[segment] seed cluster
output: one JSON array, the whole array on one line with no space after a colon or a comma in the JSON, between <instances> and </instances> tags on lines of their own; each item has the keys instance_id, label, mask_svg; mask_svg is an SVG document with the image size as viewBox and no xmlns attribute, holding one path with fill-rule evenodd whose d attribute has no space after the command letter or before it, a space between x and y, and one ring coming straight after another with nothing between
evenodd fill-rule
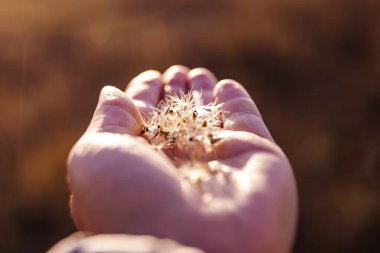
<instances>
[{"instance_id":1,"label":"seed cluster","mask_svg":"<svg viewBox=\"0 0 380 253\"><path fill-rule=\"evenodd\" d=\"M196 189L202 197L202 201L209 200L210 196L221 195L225 195L219 186L230 180L230 171L224 168L214 161L210 161L206 158L208 154L212 154L214 144L221 140L217 135L219 131L223 128L222 111L222 104L215 102L204 105L199 94L191 91L187 93L171 94L161 101L141 130L142 135L155 149L164 151L172 159L179 169L180 175Z\"/></svg>"},{"instance_id":2,"label":"seed cluster","mask_svg":"<svg viewBox=\"0 0 380 253\"><path fill-rule=\"evenodd\" d=\"M198 93L190 92L185 94L183 92L179 94L171 94L159 103L158 107L154 109L153 113L148 122L145 123L141 133L156 149L171 149L175 148L181 154L186 156L187 160L201 160L203 154L211 152L213 144L219 140L214 136L223 126L222 118L221 114L222 110L222 105L215 102L204 105Z\"/></svg>"}]
</instances>

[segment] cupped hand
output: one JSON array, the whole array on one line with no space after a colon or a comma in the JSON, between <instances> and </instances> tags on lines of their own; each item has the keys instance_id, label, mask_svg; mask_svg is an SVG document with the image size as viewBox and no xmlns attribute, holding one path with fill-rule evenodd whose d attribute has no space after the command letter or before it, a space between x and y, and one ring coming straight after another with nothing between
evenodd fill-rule
<instances>
[{"instance_id":1,"label":"cupped hand","mask_svg":"<svg viewBox=\"0 0 380 253\"><path fill-rule=\"evenodd\" d=\"M172 66L163 75L156 71L143 72L131 81L125 92L109 85L103 88L92 120L87 130L73 148L68 159L68 182L72 193L70 203L72 215L78 229L98 233L117 233L144 234L173 239L188 245L198 247L210 253L237 252L290 252L297 220L297 198L295 182L290 164L281 150L274 142L254 102L244 88L238 83L232 80L217 81L214 75L206 69L200 68L190 70L182 66ZM219 196L206 204L199 200L198 192L190 187L185 187L176 167L164 153L157 151L140 136L144 117L148 117L151 111L167 93L191 90L200 93L205 104L215 100L223 103L224 130L219 134L220 140L214 146L215 155L210 162L231 168L231 181L226 196Z\"/></svg>"}]
</instances>

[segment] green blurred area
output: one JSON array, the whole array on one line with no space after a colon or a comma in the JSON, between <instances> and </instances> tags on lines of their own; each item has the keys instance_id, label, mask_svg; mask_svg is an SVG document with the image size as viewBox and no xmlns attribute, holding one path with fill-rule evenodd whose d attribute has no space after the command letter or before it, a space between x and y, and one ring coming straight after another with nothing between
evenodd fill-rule
<instances>
[{"instance_id":1,"label":"green blurred area","mask_svg":"<svg viewBox=\"0 0 380 253\"><path fill-rule=\"evenodd\" d=\"M104 84L112 84L122 89L132 77L147 69L164 70L175 63L193 67L204 66L215 72L220 79L231 78L238 80L247 88L259 107L275 139L287 154L295 170L300 198L299 226L294 252L378 252L377 241L380 229L380 131L380 6L377 1L333 0L280 0L232 1L222 0L132 1L112 0L72 1L51 1L43 0L25 1L1 0L0 5L0 169L0 252L42 252L74 230L68 211L68 191L65 181L65 160L71 147L86 128L96 104L99 91Z\"/></svg>"}]
</instances>

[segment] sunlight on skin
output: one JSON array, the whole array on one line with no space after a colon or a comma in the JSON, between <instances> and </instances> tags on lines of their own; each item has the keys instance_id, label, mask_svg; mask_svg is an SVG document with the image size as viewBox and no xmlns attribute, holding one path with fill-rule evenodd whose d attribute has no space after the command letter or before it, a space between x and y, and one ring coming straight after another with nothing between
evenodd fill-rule
<instances>
[{"instance_id":1,"label":"sunlight on skin","mask_svg":"<svg viewBox=\"0 0 380 253\"><path fill-rule=\"evenodd\" d=\"M186 245L198 247L210 253L237 252L290 252L295 230L297 211L297 195L292 169L281 149L275 144L255 104L242 86L233 80L225 80L218 82L211 72L202 68L191 70L182 66L173 66L162 75L156 71L147 71L134 78L128 86L125 93L113 87L107 87L102 90L97 108L87 131L73 148L68 160L68 178L72 193L71 208L74 220L79 229L100 233L117 233L146 234L174 239ZM206 204L202 203L198 192L182 182L174 165L169 158L161 152L157 152L138 135L142 125L141 114L146 116L159 101L165 92L192 89L203 94L205 100L211 101L216 99L223 104L225 126L226 130L220 133L223 139L215 145L215 155L211 162L233 169L232 184L226 191L229 195L216 198Z\"/></svg>"}]
</instances>

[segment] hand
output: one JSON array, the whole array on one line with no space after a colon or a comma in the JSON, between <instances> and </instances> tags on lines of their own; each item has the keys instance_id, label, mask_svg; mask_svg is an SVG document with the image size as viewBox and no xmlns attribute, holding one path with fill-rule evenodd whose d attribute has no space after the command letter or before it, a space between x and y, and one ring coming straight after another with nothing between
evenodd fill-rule
<instances>
[{"instance_id":1,"label":"hand","mask_svg":"<svg viewBox=\"0 0 380 253\"><path fill-rule=\"evenodd\" d=\"M218 82L212 73L205 69L200 68L189 71L185 66L172 66L163 75L155 71L144 72L132 80L125 92L109 86L102 88L98 105L88 129L73 148L68 159L68 179L71 191L71 212L78 229L98 233L117 233L146 234L174 239L186 245L198 247L210 253L217 252L287 252L291 249L295 228L297 212L297 197L295 183L291 167L282 151L274 142L255 104L242 86L233 80L225 80ZM142 126L142 116L148 115L166 93L190 90L201 92L204 102L210 102L216 99L223 104L224 129L221 135L223 139L214 145L216 157L211 162L231 168L231 184L222 204L216 201L205 204L197 200L197 190L183 187L182 178L178 176L178 170L167 156L154 150L148 143L139 136Z\"/></svg>"}]
</instances>

